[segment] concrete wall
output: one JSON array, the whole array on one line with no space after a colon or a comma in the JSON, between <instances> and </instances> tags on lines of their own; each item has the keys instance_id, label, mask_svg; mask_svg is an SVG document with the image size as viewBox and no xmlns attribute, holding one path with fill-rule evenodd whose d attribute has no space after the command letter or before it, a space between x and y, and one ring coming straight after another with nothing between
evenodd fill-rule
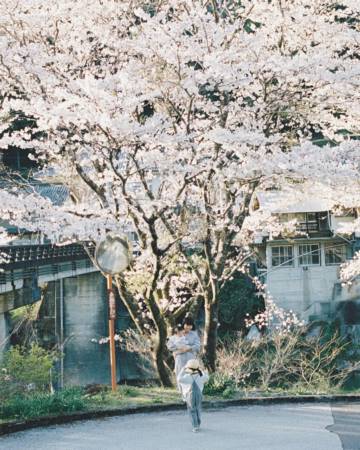
<instances>
[{"instance_id":1,"label":"concrete wall","mask_svg":"<svg viewBox=\"0 0 360 450\"><path fill-rule=\"evenodd\" d=\"M63 328L64 353L63 370L63 385L83 385L95 383L109 384L110 380L110 366L109 345L94 343L92 339L108 336L108 303L105 278L99 273L92 273L58 281L56 290L57 306L57 334L60 335ZM136 355L116 349L117 371L117 381L122 382L126 380L142 378L141 373L138 367ZM117 316L116 331L126 329L130 324L130 319L125 309L117 298ZM63 309L63 327L61 323L61 309ZM61 289L63 294L63 307L61 307Z\"/></svg>"},{"instance_id":2,"label":"concrete wall","mask_svg":"<svg viewBox=\"0 0 360 450\"><path fill-rule=\"evenodd\" d=\"M43 285L49 282L59 280L57 279L72 277L88 273L99 272L93 265L87 266L87 261L83 260L78 261L74 261L76 268L68 269L72 266L71 261L56 264L57 271L53 273L52 266L48 265L38 267L37 277L32 280L25 280L23 278L27 268L25 267L21 269L16 269L12 271L7 271L2 274L7 278L5 282L0 283L0 298L5 293L10 293L10 299L14 290L18 290L24 287L24 280L26 286L36 291L31 284L34 283L37 285ZM16 304L13 308L10 303L9 309L14 309L18 307ZM12 281L12 274L14 279Z\"/></svg>"},{"instance_id":3,"label":"concrete wall","mask_svg":"<svg viewBox=\"0 0 360 450\"><path fill-rule=\"evenodd\" d=\"M11 291L0 294L0 313L2 313L13 310L26 305L29 305L36 302L40 299L40 290L35 290L27 286L27 280L22 280L21 287L11 290Z\"/></svg>"},{"instance_id":4,"label":"concrete wall","mask_svg":"<svg viewBox=\"0 0 360 450\"><path fill-rule=\"evenodd\" d=\"M106 286L104 277L99 273L93 273L57 281L57 309L58 313L57 328L58 335L63 328L64 355L64 385L81 385L95 383L107 383L110 377L108 363L108 345L101 345L91 342L92 339L107 335L107 319ZM61 325L61 309L63 313L63 327ZM61 305L61 289L63 294L63 305Z\"/></svg>"},{"instance_id":5,"label":"concrete wall","mask_svg":"<svg viewBox=\"0 0 360 450\"><path fill-rule=\"evenodd\" d=\"M295 244L294 267L271 267L271 246L281 245L278 243L271 244L267 246L266 254L267 260L267 274L266 279L267 289L274 298L276 304L287 310L292 310L302 319L307 320L314 315L322 316L335 311L335 304L334 293L335 285L338 281L339 269L339 265L325 265L324 247L321 244L321 265L315 266L299 266L297 254L297 248Z\"/></svg>"}]
</instances>

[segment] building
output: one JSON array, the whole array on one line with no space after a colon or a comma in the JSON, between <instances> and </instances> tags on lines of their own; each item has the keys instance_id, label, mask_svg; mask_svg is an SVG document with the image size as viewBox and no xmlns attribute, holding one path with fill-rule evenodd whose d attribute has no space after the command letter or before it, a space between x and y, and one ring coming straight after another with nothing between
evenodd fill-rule
<instances>
[{"instance_id":1,"label":"building","mask_svg":"<svg viewBox=\"0 0 360 450\"><path fill-rule=\"evenodd\" d=\"M110 379L109 366L109 350L107 345L100 345L92 342L108 335L108 325L107 288L105 278L93 264L89 255L94 253L94 244L76 244L57 246L52 244L44 235L16 227L0 217L0 229L5 229L7 233L6 239L0 243L0 288L0 367L4 352L12 345L23 344L18 327L14 325L13 312L23 307L33 305L34 316L32 320L36 329L36 339L43 347L60 349L61 355L55 371L58 373L58 386L73 385L84 385L94 383L108 383ZM40 171L30 173L28 168L36 168L21 150L13 149L8 152L0 153L0 189L11 190L14 182L18 181L24 194L35 192L41 196L48 199L55 205L63 205L69 198L69 189L50 173L46 178ZM117 373L119 382L129 381L144 378L143 363L137 354L119 348L116 354ZM116 331L122 331L129 328L131 321L127 310L117 295ZM23 182L19 174L26 176L27 183Z\"/></svg>"},{"instance_id":2,"label":"building","mask_svg":"<svg viewBox=\"0 0 360 450\"><path fill-rule=\"evenodd\" d=\"M334 213L333 203L325 198L312 198L297 191L296 195L291 195L282 203L282 191L258 192L252 204L252 213L265 211L275 217L288 231L276 236L270 232L259 231L255 236L255 245L259 259L258 270L261 277L278 306L296 313L298 317L306 321L334 318L343 309L346 302L360 303L360 282L355 282L351 287L343 287L339 277L340 265L352 257L355 251L359 250L360 240L358 236L346 236L340 233L342 225L354 221L360 210L353 208Z\"/></svg>"}]
</instances>

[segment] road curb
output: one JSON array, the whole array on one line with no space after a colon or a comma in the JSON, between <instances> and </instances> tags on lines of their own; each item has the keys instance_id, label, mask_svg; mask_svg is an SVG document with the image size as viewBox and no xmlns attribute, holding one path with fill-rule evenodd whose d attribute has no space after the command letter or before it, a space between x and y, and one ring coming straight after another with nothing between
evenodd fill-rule
<instances>
[{"instance_id":1,"label":"road curb","mask_svg":"<svg viewBox=\"0 0 360 450\"><path fill-rule=\"evenodd\" d=\"M136 414L183 410L185 409L185 404L171 403L170 404L141 406L119 409L104 410L81 412L56 416L48 416L30 420L11 422L0 424L0 436L1 436L29 429L69 423L77 421L89 420L110 417ZM241 406L266 405L286 403L312 403L351 402L360 401L360 395L305 395L301 396L285 396L263 397L250 397L238 399L213 401L203 401L203 409L217 409L235 406Z\"/></svg>"}]
</instances>

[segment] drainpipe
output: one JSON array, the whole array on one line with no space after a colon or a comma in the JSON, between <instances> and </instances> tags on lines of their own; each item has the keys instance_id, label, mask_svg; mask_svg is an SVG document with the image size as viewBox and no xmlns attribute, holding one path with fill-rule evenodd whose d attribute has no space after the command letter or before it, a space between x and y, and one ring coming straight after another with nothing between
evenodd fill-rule
<instances>
[{"instance_id":1,"label":"drainpipe","mask_svg":"<svg viewBox=\"0 0 360 450\"><path fill-rule=\"evenodd\" d=\"M57 324L58 318L58 314L57 307L58 309L57 302L57 294L56 289L57 291L56 281L54 281L54 333L58 349L60 348L60 340L58 328L58 322ZM47 289L49 289L50 285L48 282ZM45 296L44 300L46 303L47 298ZM56 384L58 390L58 386L56 382ZM51 376L51 380L53 381L52 378Z\"/></svg>"},{"instance_id":2,"label":"drainpipe","mask_svg":"<svg viewBox=\"0 0 360 450\"><path fill-rule=\"evenodd\" d=\"M64 343L64 301L63 282L63 278L59 278L60 290L60 342L61 357L60 362L60 385L62 389L64 386L64 353L63 355L64 347L63 349Z\"/></svg>"}]
</instances>

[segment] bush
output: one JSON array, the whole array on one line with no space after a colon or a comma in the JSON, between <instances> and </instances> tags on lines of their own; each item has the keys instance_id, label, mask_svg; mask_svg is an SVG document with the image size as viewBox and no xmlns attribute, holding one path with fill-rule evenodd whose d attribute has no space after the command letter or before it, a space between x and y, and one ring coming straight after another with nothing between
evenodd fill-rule
<instances>
[{"instance_id":1,"label":"bush","mask_svg":"<svg viewBox=\"0 0 360 450\"><path fill-rule=\"evenodd\" d=\"M210 375L209 381L205 384L204 389L204 394L212 396L215 395L223 395L226 391L231 389L233 393L236 387L233 379L228 375L221 372L217 372Z\"/></svg>"},{"instance_id":2,"label":"bush","mask_svg":"<svg viewBox=\"0 0 360 450\"><path fill-rule=\"evenodd\" d=\"M57 358L56 352L45 350L36 344L32 344L28 349L19 346L11 348L8 352L5 353L4 359L0 373L0 401L3 402L12 397L22 395L26 395L36 392L49 392L51 389L52 368Z\"/></svg>"},{"instance_id":3,"label":"bush","mask_svg":"<svg viewBox=\"0 0 360 450\"><path fill-rule=\"evenodd\" d=\"M263 390L276 389L295 389L305 392L322 392L341 387L355 367L350 365L344 367L343 362L345 356L347 345L343 339L336 334L321 335L313 337L307 337L303 329L284 334L274 333L263 337L256 341L250 342L239 337L222 344L218 352L218 361L217 380L225 380L230 387L231 382L239 389L259 389ZM212 381L216 391L219 382Z\"/></svg>"},{"instance_id":4,"label":"bush","mask_svg":"<svg viewBox=\"0 0 360 450\"><path fill-rule=\"evenodd\" d=\"M68 388L53 394L39 393L35 393L30 397L21 397L17 395L0 406L0 419L30 419L36 417L50 415L52 414L57 415L83 410L87 407L87 401L81 388Z\"/></svg>"},{"instance_id":5,"label":"bush","mask_svg":"<svg viewBox=\"0 0 360 450\"><path fill-rule=\"evenodd\" d=\"M225 399L229 399L233 397L236 392L236 387L234 386L229 386L223 391L222 396Z\"/></svg>"}]
</instances>

